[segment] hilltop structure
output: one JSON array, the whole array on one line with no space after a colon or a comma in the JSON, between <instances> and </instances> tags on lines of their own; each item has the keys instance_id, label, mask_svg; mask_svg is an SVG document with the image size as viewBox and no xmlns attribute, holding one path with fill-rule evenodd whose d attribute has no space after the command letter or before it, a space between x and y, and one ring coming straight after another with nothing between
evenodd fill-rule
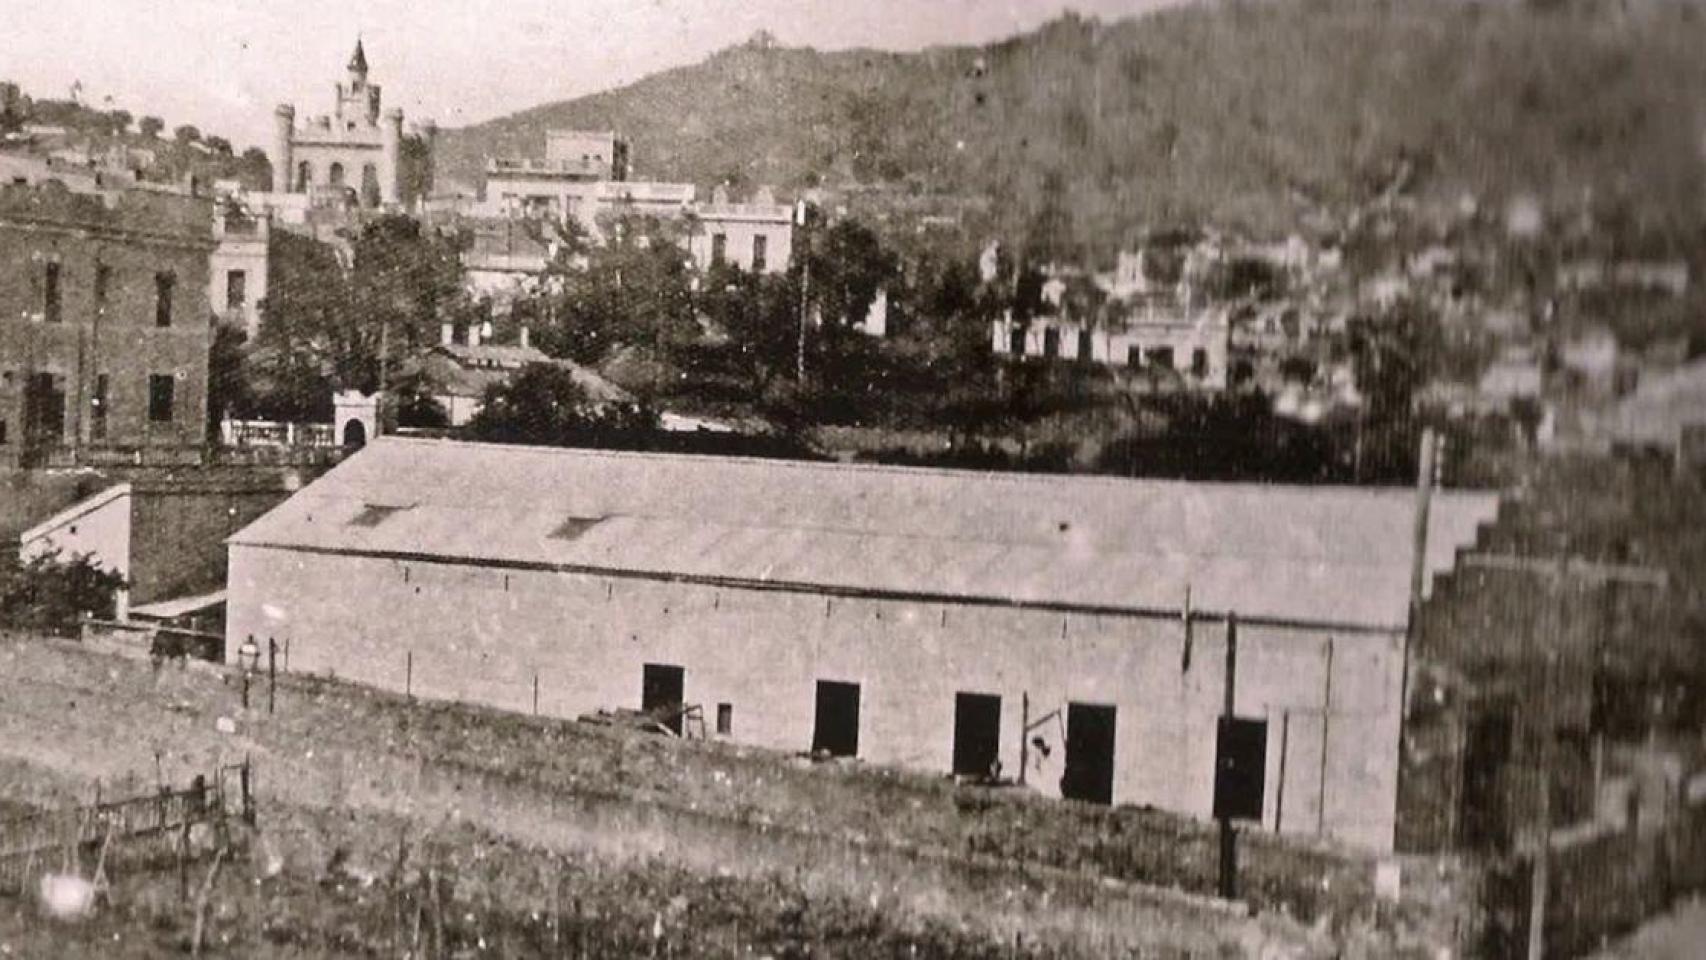
<instances>
[{"instance_id":1,"label":"hilltop structure","mask_svg":"<svg viewBox=\"0 0 1706 960\"><path fill-rule=\"evenodd\" d=\"M346 82L336 84L334 110L297 127L295 106L283 103L276 108L272 153L273 193L307 195L313 205L354 206L365 209L406 207L417 201L432 175L432 156L438 128L430 121L422 122L413 134L405 134L402 109L382 110L382 87L369 81L369 65L360 40L347 66Z\"/></svg>"}]
</instances>

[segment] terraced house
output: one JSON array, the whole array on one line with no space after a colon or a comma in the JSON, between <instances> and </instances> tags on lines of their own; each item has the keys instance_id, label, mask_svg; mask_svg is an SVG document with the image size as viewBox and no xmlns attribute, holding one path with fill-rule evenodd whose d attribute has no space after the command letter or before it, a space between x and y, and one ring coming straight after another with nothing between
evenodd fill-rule
<instances>
[{"instance_id":1,"label":"terraced house","mask_svg":"<svg viewBox=\"0 0 1706 960\"><path fill-rule=\"evenodd\" d=\"M208 356L210 343L209 254L213 248L211 203L198 197L148 189L73 189L55 178L0 187L0 465L27 466L59 462L85 462L101 451L132 457L139 450L199 445L205 433Z\"/></svg>"}]
</instances>

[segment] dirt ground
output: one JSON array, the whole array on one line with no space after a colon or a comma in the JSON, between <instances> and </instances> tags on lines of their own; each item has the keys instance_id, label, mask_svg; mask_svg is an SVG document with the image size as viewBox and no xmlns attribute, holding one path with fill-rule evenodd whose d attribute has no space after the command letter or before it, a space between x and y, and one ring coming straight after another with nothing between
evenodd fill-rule
<instances>
[{"instance_id":1,"label":"dirt ground","mask_svg":"<svg viewBox=\"0 0 1706 960\"><path fill-rule=\"evenodd\" d=\"M254 709L242 711L235 682L213 669L149 665L34 640L0 640L0 762L28 776L0 776L0 795L43 807L89 797L97 780L110 797L251 756L257 769L261 836L283 869L254 892L240 887L219 903L260 902L218 926L242 956L341 955L322 935L337 924L302 920L295 934L271 933L256 917L333 914L392 933L426 870L455 881L474 918L444 934L452 939L485 926L523 941L564 929L549 904L567 884L596 929L646 932L617 951L666 949L674 924L712 932L674 948L695 955L926 955L1310 956L1330 950L1323 937L1277 915L1253 917L1183 894L1111 880L1091 862L1108 854L1106 815L888 770L825 764L713 743L679 741L456 706L416 703L347 685L293 676L280 683L275 714L266 715L264 687L252 690ZM335 854L386 896L298 909L306 890L318 891ZM140 926L166 938L188 936L136 894L110 920L122 941ZM43 927L0 903L0 944ZM367 955L380 940L355 937L350 955ZM563 955L507 947L503 955ZM304 954L287 952L298 939L313 943ZM397 848L416 851L395 869ZM1040 827L1041 842L1016 839Z\"/></svg>"},{"instance_id":2,"label":"dirt ground","mask_svg":"<svg viewBox=\"0 0 1706 960\"><path fill-rule=\"evenodd\" d=\"M1706 954L1706 900L1696 898L1679 904L1670 911L1650 920L1629 936L1595 954L1593 960L1696 960Z\"/></svg>"}]
</instances>

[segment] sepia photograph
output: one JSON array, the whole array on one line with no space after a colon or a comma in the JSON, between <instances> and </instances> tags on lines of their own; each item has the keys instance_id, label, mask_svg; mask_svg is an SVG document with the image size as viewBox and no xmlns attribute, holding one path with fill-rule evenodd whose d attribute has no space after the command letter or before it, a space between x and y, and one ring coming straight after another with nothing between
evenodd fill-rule
<instances>
[{"instance_id":1,"label":"sepia photograph","mask_svg":"<svg viewBox=\"0 0 1706 960\"><path fill-rule=\"evenodd\" d=\"M0 960L630 958L1097 960L1700 960L1706 935L1706 0L0 0Z\"/></svg>"}]
</instances>

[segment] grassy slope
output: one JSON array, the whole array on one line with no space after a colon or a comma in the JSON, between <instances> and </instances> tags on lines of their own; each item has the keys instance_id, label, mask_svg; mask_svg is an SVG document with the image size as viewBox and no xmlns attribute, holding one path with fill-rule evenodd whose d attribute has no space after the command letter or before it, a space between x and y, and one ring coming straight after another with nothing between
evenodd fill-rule
<instances>
[{"instance_id":1,"label":"grassy slope","mask_svg":"<svg viewBox=\"0 0 1706 960\"><path fill-rule=\"evenodd\" d=\"M1706 12L1696 0L1638 0L1626 14L1616 4L1498 4L1465 0L1280 0L1274 3L1188 8L1108 25L1069 17L989 48L938 49L916 54L737 48L613 91L541 107L448 134L440 170L473 183L484 155L539 152L547 128L616 127L633 140L641 176L690 180L885 185L900 191L972 193L1001 199L993 227L1022 228L1058 209L1071 239L1111 242L1152 219L1208 219L1260 229L1286 227L1308 209L1363 201L1380 190L1408 158L1415 192L1454 201L1465 189L1495 199L1530 191L1557 202L1575 202L1589 186L1600 201L1625 195L1650 218L1701 213L1702 114L1706 85Z\"/></svg>"}]
</instances>

